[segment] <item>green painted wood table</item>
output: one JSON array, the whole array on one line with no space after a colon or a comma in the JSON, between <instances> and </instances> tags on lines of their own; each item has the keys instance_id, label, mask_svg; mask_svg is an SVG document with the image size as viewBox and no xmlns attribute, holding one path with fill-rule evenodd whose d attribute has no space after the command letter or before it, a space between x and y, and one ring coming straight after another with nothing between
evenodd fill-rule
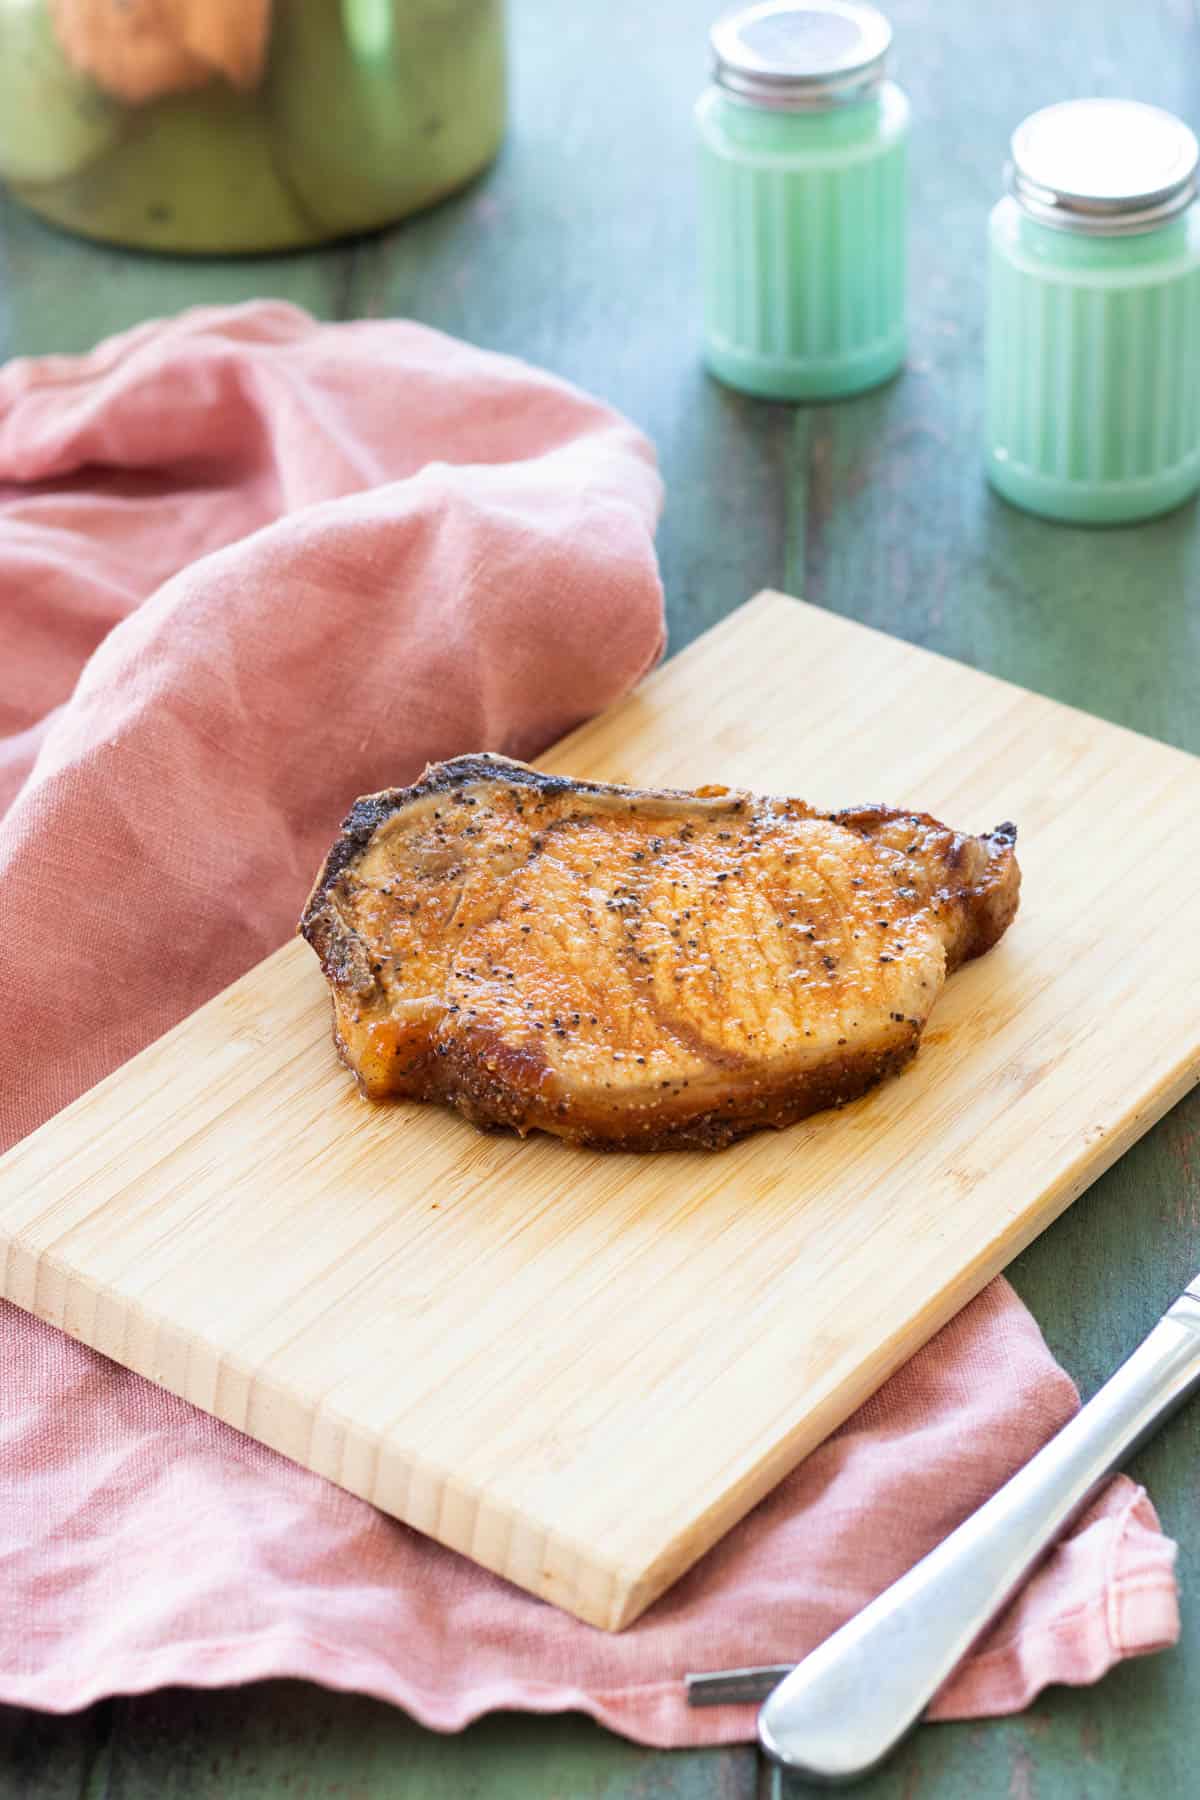
<instances>
[{"instance_id":1,"label":"green painted wood table","mask_svg":"<svg viewBox=\"0 0 1200 1800\"><path fill-rule=\"evenodd\" d=\"M310 255L251 261L164 261L103 250L57 235L10 203L0 210L0 346L6 354L82 349L107 332L189 303L278 294L328 317L405 314L549 367L617 403L656 439L669 493L659 541L675 650L758 588L771 584L1191 750L1200 751L1200 528L1195 505L1147 526L1099 532L1054 527L1013 511L984 488L979 455L984 219L999 190L1008 132L1032 108L1072 94L1124 92L1197 117L1200 32L1189 0L1011 0L1000 8L894 0L901 77L913 97L912 347L906 372L895 384L848 404L800 409L744 400L710 382L699 368L690 105L705 76L705 1L514 0L513 128L497 167L464 195L389 234ZM642 1752L580 1719L491 1718L455 1739L438 1738L377 1703L283 1682L218 1693L175 1692L110 1702L68 1719L0 1712L0 1795L5 1800L259 1800L263 1797L444 1800L794 1799L807 1790L760 1766L753 1751ZM1200 1406L1180 1415L1135 1462L1180 1550L1184 1637L1175 1651L1118 1669L1095 1690L1051 1690L1017 1720L922 1728L864 1795L1062 1800L1200 1795ZM1200 1264L1200 1091L1174 1111L1012 1267L1012 1279L1086 1393L1096 1387Z\"/></svg>"}]
</instances>

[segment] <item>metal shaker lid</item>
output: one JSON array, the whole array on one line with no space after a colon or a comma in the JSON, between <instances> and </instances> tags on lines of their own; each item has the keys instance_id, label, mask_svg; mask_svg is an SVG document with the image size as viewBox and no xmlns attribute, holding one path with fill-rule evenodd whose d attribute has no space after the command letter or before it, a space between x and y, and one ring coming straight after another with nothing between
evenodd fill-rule
<instances>
[{"instance_id":1,"label":"metal shaker lid","mask_svg":"<svg viewBox=\"0 0 1200 1800\"><path fill-rule=\"evenodd\" d=\"M721 15L709 32L715 63L714 80L727 90L758 105L789 110L821 109L861 98L880 82L892 35L890 23L874 6L853 0L755 0Z\"/></svg>"},{"instance_id":2,"label":"metal shaker lid","mask_svg":"<svg viewBox=\"0 0 1200 1800\"><path fill-rule=\"evenodd\" d=\"M1089 98L1054 104L1028 116L1013 134L1007 177L1010 192L1030 217L1055 227L1096 235L1121 235L1149 230L1184 210L1195 197L1200 146L1190 128L1166 110L1136 101Z\"/></svg>"}]
</instances>

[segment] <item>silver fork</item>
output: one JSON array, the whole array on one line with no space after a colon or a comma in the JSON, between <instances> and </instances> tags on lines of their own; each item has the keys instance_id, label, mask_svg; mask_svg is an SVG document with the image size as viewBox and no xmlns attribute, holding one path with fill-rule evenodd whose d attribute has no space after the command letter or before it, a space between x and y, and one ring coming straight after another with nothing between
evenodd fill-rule
<instances>
[{"instance_id":1,"label":"silver fork","mask_svg":"<svg viewBox=\"0 0 1200 1800\"><path fill-rule=\"evenodd\" d=\"M919 1718L938 1689L1037 1562L1121 1465L1200 1384L1200 1280L1198 1275L1124 1364L1071 1421L993 1496L930 1553L795 1667L777 1666L687 1676L689 1704L704 1705L764 1699L757 1727L762 1748L773 1760L813 1781L834 1785L861 1779L888 1756Z\"/></svg>"}]
</instances>

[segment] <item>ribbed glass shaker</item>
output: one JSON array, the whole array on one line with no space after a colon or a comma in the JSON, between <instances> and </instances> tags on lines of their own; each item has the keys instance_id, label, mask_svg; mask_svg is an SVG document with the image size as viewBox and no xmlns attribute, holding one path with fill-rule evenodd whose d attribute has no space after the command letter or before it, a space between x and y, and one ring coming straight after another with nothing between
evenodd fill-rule
<instances>
[{"instance_id":1,"label":"ribbed glass shaker","mask_svg":"<svg viewBox=\"0 0 1200 1800\"><path fill-rule=\"evenodd\" d=\"M1013 136L1007 195L991 213L985 454L990 482L1011 502L1049 518L1086 523L1126 523L1170 510L1200 489L1200 214L1195 206L1198 142L1188 127L1168 112L1131 100L1084 99L1047 107L1024 120Z\"/></svg>"},{"instance_id":2,"label":"ribbed glass shaker","mask_svg":"<svg viewBox=\"0 0 1200 1800\"><path fill-rule=\"evenodd\" d=\"M719 379L752 394L789 400L843 397L878 384L896 373L905 355L906 146L910 106L899 87L883 75L892 29L875 7L844 0L760 0L724 14L711 29L714 78L696 106L701 166L701 248L706 362Z\"/></svg>"}]
</instances>

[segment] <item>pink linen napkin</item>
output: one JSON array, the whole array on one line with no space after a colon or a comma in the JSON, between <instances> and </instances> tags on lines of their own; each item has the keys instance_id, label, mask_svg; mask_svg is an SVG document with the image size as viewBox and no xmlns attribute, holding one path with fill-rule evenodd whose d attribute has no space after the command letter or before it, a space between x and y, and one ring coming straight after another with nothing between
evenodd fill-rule
<instances>
[{"instance_id":1,"label":"pink linen napkin","mask_svg":"<svg viewBox=\"0 0 1200 1800\"><path fill-rule=\"evenodd\" d=\"M624 420L564 383L409 323L321 326L284 304L261 303L140 327L83 357L12 363L0 377L0 1145L16 1140L283 940L339 818L354 794L415 775L424 760L480 746L528 755L626 690L661 654L661 599L651 542L660 493L650 446ZM66 1711L109 1693L290 1675L379 1695L444 1730L498 1707L586 1711L634 1739L669 1746L749 1738L753 1708L686 1710L683 1671L798 1657L943 1535L1074 1412L1078 1397L1008 1285L997 1280L640 1621L614 1639L553 1610L16 1310L0 1303L0 1701ZM1118 1659L1167 1645L1178 1635L1172 1551L1142 1490L1115 1480L936 1700L934 1717L980 1716L1019 1709L1048 1681L1091 1682Z\"/></svg>"}]
</instances>

